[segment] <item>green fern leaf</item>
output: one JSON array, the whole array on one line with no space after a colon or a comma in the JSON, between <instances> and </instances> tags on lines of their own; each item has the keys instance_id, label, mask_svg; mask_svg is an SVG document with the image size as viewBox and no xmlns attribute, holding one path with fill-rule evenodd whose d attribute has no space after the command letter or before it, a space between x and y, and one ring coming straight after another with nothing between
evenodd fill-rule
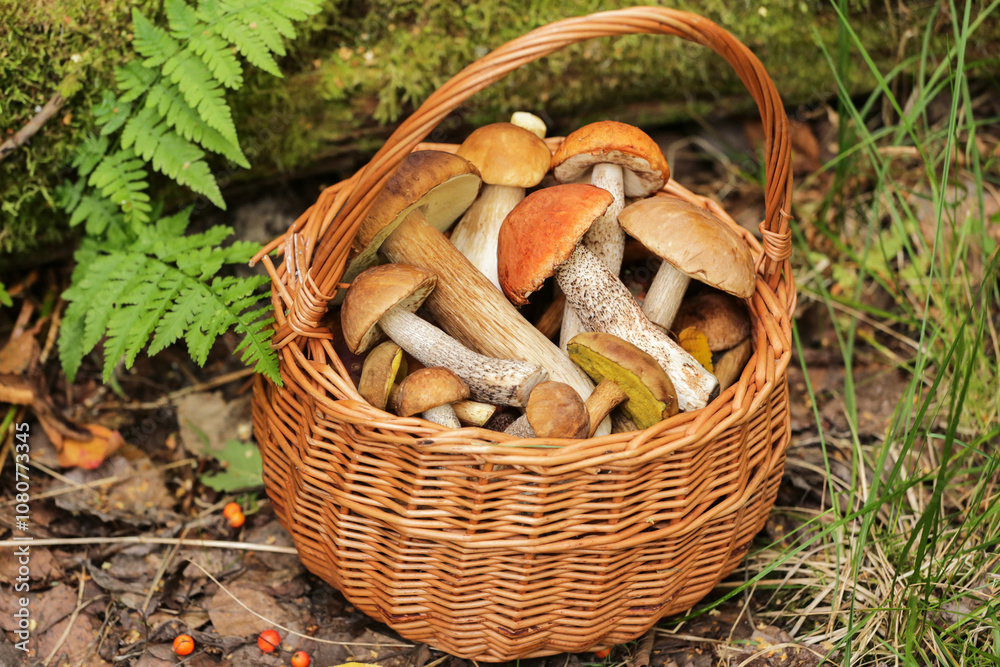
<instances>
[{"instance_id":1,"label":"green fern leaf","mask_svg":"<svg viewBox=\"0 0 1000 667\"><path fill-rule=\"evenodd\" d=\"M224 98L223 90L216 82L206 64L190 51L182 51L169 59L163 69L164 75L169 77L178 87L188 105L197 110L201 118L211 127L219 131L222 136L233 143L238 145L235 126L233 122L230 108Z\"/></svg>"},{"instance_id":2,"label":"green fern leaf","mask_svg":"<svg viewBox=\"0 0 1000 667\"><path fill-rule=\"evenodd\" d=\"M132 150L123 150L107 156L100 161L87 182L100 190L102 194L117 204L124 214L127 221L148 222L151 209L148 194L144 191L147 187L146 172L143 168L144 162L136 157Z\"/></svg>"},{"instance_id":3,"label":"green fern leaf","mask_svg":"<svg viewBox=\"0 0 1000 667\"><path fill-rule=\"evenodd\" d=\"M103 233L114 218L119 215L108 199L91 195L84 195L78 205L74 208L69 222L70 226L75 226L85 221L85 231L90 236L97 236Z\"/></svg>"},{"instance_id":4,"label":"green fern leaf","mask_svg":"<svg viewBox=\"0 0 1000 667\"><path fill-rule=\"evenodd\" d=\"M226 206L217 182L208 165L203 159L204 152L170 129L161 136L152 159L154 168L179 183L188 187L194 191L204 195L218 207L225 210Z\"/></svg>"},{"instance_id":5,"label":"green fern leaf","mask_svg":"<svg viewBox=\"0 0 1000 667\"><path fill-rule=\"evenodd\" d=\"M230 16L221 20L212 27L213 31L221 36L236 47L239 52L253 65L277 77L283 77L277 63L272 56L267 42L260 32L237 16Z\"/></svg>"},{"instance_id":6,"label":"green fern leaf","mask_svg":"<svg viewBox=\"0 0 1000 667\"><path fill-rule=\"evenodd\" d=\"M158 77L156 70L147 68L137 61L132 61L121 67L116 68L115 75L118 89L121 93L119 99L124 102L134 101L143 95L155 82Z\"/></svg>"},{"instance_id":7,"label":"green fern leaf","mask_svg":"<svg viewBox=\"0 0 1000 667\"><path fill-rule=\"evenodd\" d=\"M0 305L3 305L9 308L13 306L13 301L3 282L0 280Z\"/></svg>"},{"instance_id":8,"label":"green fern leaf","mask_svg":"<svg viewBox=\"0 0 1000 667\"><path fill-rule=\"evenodd\" d=\"M153 24L138 9L133 8L132 13L134 33L133 45L138 53L146 58L142 64L148 68L154 68L163 64L181 50L180 44L175 40L163 29Z\"/></svg>"},{"instance_id":9,"label":"green fern leaf","mask_svg":"<svg viewBox=\"0 0 1000 667\"><path fill-rule=\"evenodd\" d=\"M96 125L101 128L101 135L108 135L118 130L129 117L131 110L131 103L119 101L111 91L105 90L101 101L92 107Z\"/></svg>"},{"instance_id":10,"label":"green fern leaf","mask_svg":"<svg viewBox=\"0 0 1000 667\"><path fill-rule=\"evenodd\" d=\"M196 11L182 0L167 0L165 7L172 35L183 43L187 43L187 47L202 59L217 80L227 87L235 89L243 85L242 67L226 41L208 30L208 26L199 19Z\"/></svg>"},{"instance_id":11,"label":"green fern leaf","mask_svg":"<svg viewBox=\"0 0 1000 667\"><path fill-rule=\"evenodd\" d=\"M197 111L191 108L175 85L169 81L160 81L151 91L146 100L147 107L156 108L160 116L164 117L169 125L187 140L197 142L205 149L222 155L231 161L245 168L249 168L250 164L238 146L224 137L216 130L208 126L200 117Z\"/></svg>"},{"instance_id":12,"label":"green fern leaf","mask_svg":"<svg viewBox=\"0 0 1000 667\"><path fill-rule=\"evenodd\" d=\"M84 139L75 153L71 163L71 166L77 169L79 176L84 177L91 173L96 166L100 163L107 151L109 146L109 140L104 136L97 136L91 135Z\"/></svg>"}]
</instances>

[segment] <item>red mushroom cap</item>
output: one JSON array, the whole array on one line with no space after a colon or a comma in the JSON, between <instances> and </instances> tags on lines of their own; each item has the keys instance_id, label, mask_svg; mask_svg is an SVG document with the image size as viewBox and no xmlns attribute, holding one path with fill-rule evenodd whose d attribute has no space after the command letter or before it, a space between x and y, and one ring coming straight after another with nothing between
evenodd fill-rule
<instances>
[{"instance_id":1,"label":"red mushroom cap","mask_svg":"<svg viewBox=\"0 0 1000 667\"><path fill-rule=\"evenodd\" d=\"M603 215L613 201L613 196L602 188L585 184L565 184L539 190L526 197L507 216L501 228L498 239L498 273L501 287L511 301L519 305L525 304L529 295L541 287L543 283L573 252L594 221Z\"/></svg>"}]
</instances>

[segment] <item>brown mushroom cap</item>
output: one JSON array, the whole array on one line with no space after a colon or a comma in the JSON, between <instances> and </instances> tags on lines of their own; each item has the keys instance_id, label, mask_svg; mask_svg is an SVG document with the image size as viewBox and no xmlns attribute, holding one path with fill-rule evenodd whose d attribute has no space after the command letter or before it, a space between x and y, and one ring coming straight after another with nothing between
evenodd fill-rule
<instances>
[{"instance_id":1,"label":"brown mushroom cap","mask_svg":"<svg viewBox=\"0 0 1000 667\"><path fill-rule=\"evenodd\" d=\"M743 298L750 298L754 293L756 277L753 259L749 247L741 236L727 224L706 210L674 197L658 196L637 202L627 207L617 217L625 231L679 271L696 280Z\"/></svg>"},{"instance_id":2,"label":"brown mushroom cap","mask_svg":"<svg viewBox=\"0 0 1000 667\"><path fill-rule=\"evenodd\" d=\"M711 291L684 299L671 328L678 332L693 326L705 334L709 348L713 352L729 349L750 336L751 323L745 304L734 296L719 292Z\"/></svg>"},{"instance_id":3,"label":"brown mushroom cap","mask_svg":"<svg viewBox=\"0 0 1000 667\"><path fill-rule=\"evenodd\" d=\"M613 335L601 332L587 332L576 335L568 344L568 354L596 383L606 378L613 380L628 394L628 400L620 406L623 411L640 429L645 429L678 412L678 405L673 383L654 358L634 345Z\"/></svg>"},{"instance_id":4,"label":"brown mushroom cap","mask_svg":"<svg viewBox=\"0 0 1000 667\"><path fill-rule=\"evenodd\" d=\"M527 304L528 296L539 288L573 252L594 221L604 213L613 201L613 196L604 189L585 184L564 184L536 191L525 198L508 214L501 228L498 239L498 271L501 287L511 301L519 305Z\"/></svg>"},{"instance_id":5,"label":"brown mushroom cap","mask_svg":"<svg viewBox=\"0 0 1000 667\"><path fill-rule=\"evenodd\" d=\"M376 343L381 333L377 325L379 319L392 307L399 305L411 312L415 312L434 288L437 278L435 274L421 268L399 264L388 264L371 268L357 276L348 290L341 308L341 320L344 339L352 352L359 353L368 349Z\"/></svg>"},{"instance_id":6,"label":"brown mushroom cap","mask_svg":"<svg viewBox=\"0 0 1000 667\"><path fill-rule=\"evenodd\" d=\"M358 388L359 393L373 406L385 410L390 392L397 376L406 376L407 362L399 345L392 341L385 341L374 348L365 359Z\"/></svg>"},{"instance_id":7,"label":"brown mushroom cap","mask_svg":"<svg viewBox=\"0 0 1000 667\"><path fill-rule=\"evenodd\" d=\"M399 416L406 417L425 412L433 408L469 398L469 388L457 375L447 368L432 367L418 370L408 376L400 385L396 395L396 411Z\"/></svg>"},{"instance_id":8,"label":"brown mushroom cap","mask_svg":"<svg viewBox=\"0 0 1000 667\"><path fill-rule=\"evenodd\" d=\"M588 434L590 423L590 417L585 405L576 390L565 383L551 381L538 384L532 391L527 404L525 414L537 438L585 438Z\"/></svg>"},{"instance_id":9,"label":"brown mushroom cap","mask_svg":"<svg viewBox=\"0 0 1000 667\"><path fill-rule=\"evenodd\" d=\"M375 200L368 214L361 224L351 247L356 254L344 275L345 282L376 262L376 255L382 243L413 210L420 208L428 224L443 232L471 205L478 195L481 179L475 166L467 160L454 154L438 151L417 151L409 155L390 178Z\"/></svg>"},{"instance_id":10,"label":"brown mushroom cap","mask_svg":"<svg viewBox=\"0 0 1000 667\"><path fill-rule=\"evenodd\" d=\"M552 158L552 168L556 179L562 183L576 182L585 177L587 171L596 164L609 163L620 165L624 171L624 185L625 195L631 197L645 197L660 190L670 178L669 168L660 147L643 131L633 126L614 121L600 121L582 127L567 136Z\"/></svg>"},{"instance_id":11,"label":"brown mushroom cap","mask_svg":"<svg viewBox=\"0 0 1000 667\"><path fill-rule=\"evenodd\" d=\"M501 185L523 187L532 187L538 184L549 170L551 153L542 139L532 132L511 123L501 122L480 127L473 131L459 147L455 154L464 158L476 166L481 174L483 182L490 185Z\"/></svg>"}]
</instances>

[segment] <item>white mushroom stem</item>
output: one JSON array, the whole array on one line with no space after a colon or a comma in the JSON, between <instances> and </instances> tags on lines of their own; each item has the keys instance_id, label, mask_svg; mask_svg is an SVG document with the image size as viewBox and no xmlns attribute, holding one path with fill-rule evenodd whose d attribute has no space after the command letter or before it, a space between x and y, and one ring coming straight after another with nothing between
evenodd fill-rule
<instances>
[{"instance_id":1,"label":"white mushroom stem","mask_svg":"<svg viewBox=\"0 0 1000 667\"><path fill-rule=\"evenodd\" d=\"M435 273L438 278L437 285L425 303L442 328L463 344L481 353L497 357L522 359L539 365L549 373L550 379L571 384L585 400L595 387L582 370L573 363L566 354L521 316L502 293L474 268L442 234L424 221L423 215L409 215L384 242L379 253L389 261L423 267ZM605 419L596 435L605 435L611 432L611 420Z\"/></svg>"},{"instance_id":2,"label":"white mushroom stem","mask_svg":"<svg viewBox=\"0 0 1000 667\"><path fill-rule=\"evenodd\" d=\"M701 366L699 362L644 316L641 308L626 288L593 253L581 246L556 270L556 278L569 303L581 318L587 330L607 332L632 343L654 357L674 383L680 410L690 411L702 408L718 393L718 383L715 377Z\"/></svg>"},{"instance_id":3,"label":"white mushroom stem","mask_svg":"<svg viewBox=\"0 0 1000 667\"><path fill-rule=\"evenodd\" d=\"M479 196L455 227L450 238L454 246L499 289L497 262L497 240L500 227L507 215L525 197L525 187L483 184Z\"/></svg>"},{"instance_id":4,"label":"white mushroom stem","mask_svg":"<svg viewBox=\"0 0 1000 667\"><path fill-rule=\"evenodd\" d=\"M378 324L393 341L412 355L427 367L444 367L451 370L468 385L471 395L477 400L492 403L525 407L532 388L549 378L547 372L540 367L524 361L492 358L470 350L428 322L399 306L395 306L381 317Z\"/></svg>"},{"instance_id":5,"label":"white mushroom stem","mask_svg":"<svg viewBox=\"0 0 1000 667\"><path fill-rule=\"evenodd\" d=\"M602 260L614 276L618 276L622 262L626 234L616 219L625 206L623 168L617 164L599 163L592 168L591 184L610 192L615 199L603 215L595 221L584 238L583 245ZM574 311L567 305L564 313L560 337L560 347L565 350L570 339L586 330Z\"/></svg>"},{"instance_id":6,"label":"white mushroom stem","mask_svg":"<svg viewBox=\"0 0 1000 667\"><path fill-rule=\"evenodd\" d=\"M427 420L453 430L462 427L456 413L451 404L445 403L443 405L431 408L422 413L422 417Z\"/></svg>"},{"instance_id":7,"label":"white mushroom stem","mask_svg":"<svg viewBox=\"0 0 1000 667\"><path fill-rule=\"evenodd\" d=\"M663 261L648 289L641 308L649 320L669 330L675 318L690 280L689 276L673 267L670 263Z\"/></svg>"}]
</instances>

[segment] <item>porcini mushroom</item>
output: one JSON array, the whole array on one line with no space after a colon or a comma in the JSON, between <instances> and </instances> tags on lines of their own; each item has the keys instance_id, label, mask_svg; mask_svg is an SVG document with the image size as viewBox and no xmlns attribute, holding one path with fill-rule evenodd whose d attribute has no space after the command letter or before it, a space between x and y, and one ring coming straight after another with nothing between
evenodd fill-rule
<instances>
[{"instance_id":1,"label":"porcini mushroom","mask_svg":"<svg viewBox=\"0 0 1000 667\"><path fill-rule=\"evenodd\" d=\"M359 393L373 406L385 410L388 403L390 395L398 377L405 377L407 365L401 347L392 341L385 341L370 351L364 362L361 376L358 386Z\"/></svg>"},{"instance_id":2,"label":"porcini mushroom","mask_svg":"<svg viewBox=\"0 0 1000 667\"><path fill-rule=\"evenodd\" d=\"M399 416L408 417L419 413L426 419L450 429L460 428L461 424L452 406L455 402L468 398L471 390L457 375L447 368L437 367L426 367L407 376L400 385L396 397L396 411Z\"/></svg>"},{"instance_id":3,"label":"porcini mushroom","mask_svg":"<svg viewBox=\"0 0 1000 667\"><path fill-rule=\"evenodd\" d=\"M648 290L643 303L643 311L650 320L665 328L670 329L689 282L692 278L744 299L751 298L755 289L754 261L748 246L741 236L724 222L706 210L674 197L655 197L631 204L617 217L624 230L664 260Z\"/></svg>"},{"instance_id":4,"label":"porcini mushroom","mask_svg":"<svg viewBox=\"0 0 1000 667\"><path fill-rule=\"evenodd\" d=\"M619 387L628 399L621 404L621 411L640 429L648 428L678 412L677 399L672 382L653 357L625 340L604 332L584 332L576 336L569 342L568 349L571 358L598 384L598 388L607 383L612 383Z\"/></svg>"},{"instance_id":5,"label":"porcini mushroom","mask_svg":"<svg viewBox=\"0 0 1000 667\"><path fill-rule=\"evenodd\" d=\"M623 285L596 256L578 243L591 223L608 209L613 195L592 185L566 184L539 190L528 196L511 211L501 228L498 249L500 283L509 299L520 305L553 274L570 304L590 331L605 331L628 341L653 356L673 382L681 409L687 411L702 408L717 392L717 380L664 332L648 321L637 302Z\"/></svg>"},{"instance_id":6,"label":"porcini mushroom","mask_svg":"<svg viewBox=\"0 0 1000 667\"><path fill-rule=\"evenodd\" d=\"M495 123L478 128L457 148L456 154L467 159L479 169L484 184L477 199L454 228L450 240L493 284L499 286L496 267L497 259L496 240L499 228L507 214L525 196L525 188L537 185L547 173L551 156L550 150L537 135L528 130L510 123Z\"/></svg>"},{"instance_id":7,"label":"porcini mushroom","mask_svg":"<svg viewBox=\"0 0 1000 667\"><path fill-rule=\"evenodd\" d=\"M397 264L388 264L371 268L356 277L348 290L341 308L342 329L346 342L352 351L359 352L369 349L383 332L427 367L444 367L450 369L467 384L476 400L524 407L532 389L547 378L547 373L539 366L518 360L490 358L470 350L433 325L413 314L433 289L437 279L433 273L416 267Z\"/></svg>"},{"instance_id":8,"label":"porcini mushroom","mask_svg":"<svg viewBox=\"0 0 1000 667\"><path fill-rule=\"evenodd\" d=\"M704 333L710 350L715 352L731 348L750 336L751 324L745 304L733 295L715 291L710 291L684 299L674 320L672 328L678 332L692 326Z\"/></svg>"},{"instance_id":9,"label":"porcini mushroom","mask_svg":"<svg viewBox=\"0 0 1000 667\"><path fill-rule=\"evenodd\" d=\"M633 126L615 121L598 121L584 126L569 134L552 157L553 174L559 183L575 183L584 180L611 193L615 199L601 218L595 221L583 239L583 244L603 262L616 277L619 273L626 236L617 219L625 204L625 197L647 197L663 188L670 174L667 162L660 148L645 132ZM569 340L584 329L572 309L567 309L563 319L560 345L565 348Z\"/></svg>"},{"instance_id":10,"label":"porcini mushroom","mask_svg":"<svg viewBox=\"0 0 1000 667\"><path fill-rule=\"evenodd\" d=\"M585 398L594 388L588 377L555 345L523 318L496 287L487 279L445 238L439 229L425 221L424 195L438 191L441 180L476 172L475 168L461 157L438 151L420 151L407 157L375 200L368 215L362 222L355 239L358 256L374 256L376 252L389 261L421 267L433 272L438 279L436 288L426 301L426 306L440 326L460 342L482 354L500 358L521 359L538 365L548 371L550 378L570 384ZM599 433L610 433L610 421L605 421Z\"/></svg>"},{"instance_id":11,"label":"porcini mushroom","mask_svg":"<svg viewBox=\"0 0 1000 667\"><path fill-rule=\"evenodd\" d=\"M505 429L504 433L521 438L584 438L589 434L590 418L584 402L573 388L563 383L550 381L538 384L532 392L527 404L525 414Z\"/></svg>"}]
</instances>

